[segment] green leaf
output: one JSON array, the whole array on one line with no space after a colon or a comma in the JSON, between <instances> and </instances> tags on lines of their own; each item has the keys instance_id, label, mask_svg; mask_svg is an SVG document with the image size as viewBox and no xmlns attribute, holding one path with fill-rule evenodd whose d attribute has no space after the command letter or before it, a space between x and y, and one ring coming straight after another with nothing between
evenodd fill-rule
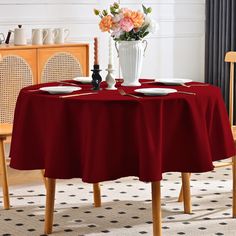
<instances>
[{"instance_id":1,"label":"green leaf","mask_svg":"<svg viewBox=\"0 0 236 236\"><path fill-rule=\"evenodd\" d=\"M114 2L113 6L115 9L119 9L119 4L116 2Z\"/></svg>"},{"instance_id":2,"label":"green leaf","mask_svg":"<svg viewBox=\"0 0 236 236\"><path fill-rule=\"evenodd\" d=\"M94 9L94 13L95 15L99 15L100 13L100 11L96 9Z\"/></svg>"},{"instance_id":3,"label":"green leaf","mask_svg":"<svg viewBox=\"0 0 236 236\"><path fill-rule=\"evenodd\" d=\"M108 14L107 10L103 10L102 13L104 16L108 15Z\"/></svg>"},{"instance_id":4,"label":"green leaf","mask_svg":"<svg viewBox=\"0 0 236 236\"><path fill-rule=\"evenodd\" d=\"M145 33L149 26L150 25L146 25L142 27L139 31L140 35L141 35Z\"/></svg>"},{"instance_id":5,"label":"green leaf","mask_svg":"<svg viewBox=\"0 0 236 236\"><path fill-rule=\"evenodd\" d=\"M110 11L112 15L114 15L118 14L118 10L115 8L113 7L115 6L110 6Z\"/></svg>"},{"instance_id":6,"label":"green leaf","mask_svg":"<svg viewBox=\"0 0 236 236\"><path fill-rule=\"evenodd\" d=\"M142 4L143 12L146 14L148 14L147 8Z\"/></svg>"},{"instance_id":7,"label":"green leaf","mask_svg":"<svg viewBox=\"0 0 236 236\"><path fill-rule=\"evenodd\" d=\"M147 10L147 13L151 13L152 12L152 8L150 6Z\"/></svg>"},{"instance_id":8,"label":"green leaf","mask_svg":"<svg viewBox=\"0 0 236 236\"><path fill-rule=\"evenodd\" d=\"M145 37L150 33L148 31L144 32L144 34L142 36L143 39Z\"/></svg>"}]
</instances>

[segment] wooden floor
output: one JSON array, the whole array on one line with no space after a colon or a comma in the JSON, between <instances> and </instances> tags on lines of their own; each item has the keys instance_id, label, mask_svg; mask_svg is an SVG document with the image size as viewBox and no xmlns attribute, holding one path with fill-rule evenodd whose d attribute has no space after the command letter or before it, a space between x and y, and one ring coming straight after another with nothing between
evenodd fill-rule
<instances>
[{"instance_id":1,"label":"wooden floor","mask_svg":"<svg viewBox=\"0 0 236 236\"><path fill-rule=\"evenodd\" d=\"M9 167L10 160L9 158L6 158L7 169L8 173L8 177L9 187L13 185L25 185L38 184L42 184L43 182L41 171L38 170L32 171L31 170L25 171L16 170ZM6 142L5 145L5 153L6 157L10 156L9 155L10 146L9 142ZM1 179L1 175L0 173L0 177Z\"/></svg>"},{"instance_id":2,"label":"wooden floor","mask_svg":"<svg viewBox=\"0 0 236 236\"><path fill-rule=\"evenodd\" d=\"M41 171L37 170L34 171L30 170L26 171L18 170L13 169L9 167L9 161L7 158L7 164L8 176L9 186L14 185L28 185L37 183L42 184L43 182Z\"/></svg>"}]
</instances>

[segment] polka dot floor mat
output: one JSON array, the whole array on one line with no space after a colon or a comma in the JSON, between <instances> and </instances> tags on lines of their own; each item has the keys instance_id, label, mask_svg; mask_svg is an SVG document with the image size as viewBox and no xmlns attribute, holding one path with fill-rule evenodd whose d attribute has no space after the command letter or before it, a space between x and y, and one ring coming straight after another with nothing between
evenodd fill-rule
<instances>
[{"instance_id":1,"label":"polka dot floor mat","mask_svg":"<svg viewBox=\"0 0 236 236\"><path fill-rule=\"evenodd\" d=\"M93 193L91 184L82 183L80 179L62 180L57 180L53 233L52 235L81 236L134 236L143 235L152 236L151 189L150 183L140 182L135 176L114 181L105 182L101 183L102 203L102 207L98 208L93 208ZM191 191L192 207L193 213L189 215L183 213L183 204L176 201L178 196L181 185L180 173L167 173L163 175L162 186L162 226L163 236L185 235L190 236L219 235L236 236L236 219L231 218L232 206L232 191L231 168L222 168L212 172L191 175ZM45 189L43 184L37 184L33 185L22 185L10 186L10 190L11 210L2 210L2 194L0 191L0 235L5 236L43 236L44 222L45 198Z\"/></svg>"}]
</instances>

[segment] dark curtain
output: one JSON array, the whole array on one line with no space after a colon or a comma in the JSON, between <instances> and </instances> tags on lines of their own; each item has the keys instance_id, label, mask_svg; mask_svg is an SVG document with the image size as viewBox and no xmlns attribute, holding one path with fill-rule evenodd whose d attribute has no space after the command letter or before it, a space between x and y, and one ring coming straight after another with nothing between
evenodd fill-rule
<instances>
[{"instance_id":1,"label":"dark curtain","mask_svg":"<svg viewBox=\"0 0 236 236\"><path fill-rule=\"evenodd\" d=\"M228 109L229 85L229 63L224 62L225 53L228 51L236 51L236 0L206 0L206 25L205 58L205 82L213 84L221 88L222 92L227 107Z\"/></svg>"}]
</instances>

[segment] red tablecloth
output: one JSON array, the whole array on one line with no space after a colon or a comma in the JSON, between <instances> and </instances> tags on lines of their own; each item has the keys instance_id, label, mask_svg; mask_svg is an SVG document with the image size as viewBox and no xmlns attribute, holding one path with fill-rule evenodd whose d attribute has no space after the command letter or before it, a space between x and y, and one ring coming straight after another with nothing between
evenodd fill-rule
<instances>
[{"instance_id":1,"label":"red tablecloth","mask_svg":"<svg viewBox=\"0 0 236 236\"><path fill-rule=\"evenodd\" d=\"M196 92L196 96L177 93L170 94L166 96L148 96L138 99L121 95L116 91L100 90L99 94L69 98L59 98L59 95L51 95L44 92L31 92L26 90L42 87L42 84L21 89L16 106L11 149L11 167L22 170L45 169L45 176L53 178L67 178L80 177L83 181L92 183L115 179L127 176L136 176L143 181L156 181L162 179L162 173L167 171L190 172L205 172L213 169L212 161L223 159L235 154L234 145L227 114L220 90L213 86L187 88L182 86L164 86L152 84L146 84L141 87L169 87L185 91ZM81 85L83 91L90 91L91 85ZM135 93L133 88L123 87L128 92ZM49 85L55 85L58 83L50 83Z\"/></svg>"}]
</instances>

